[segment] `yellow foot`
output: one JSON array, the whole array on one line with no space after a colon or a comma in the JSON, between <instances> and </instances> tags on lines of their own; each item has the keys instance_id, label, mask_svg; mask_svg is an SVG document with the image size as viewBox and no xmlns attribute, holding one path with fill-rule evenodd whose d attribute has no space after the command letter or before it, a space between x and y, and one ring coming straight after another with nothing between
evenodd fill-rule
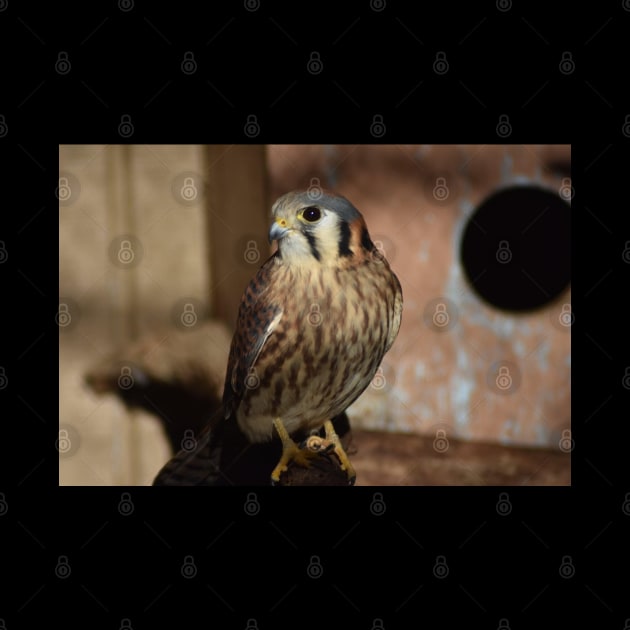
<instances>
[{"instance_id":1,"label":"yellow foot","mask_svg":"<svg viewBox=\"0 0 630 630\"><path fill-rule=\"evenodd\" d=\"M298 446L302 449L307 449L307 452L320 453L326 453L335 447L334 446L333 442L327 439L323 438L318 435L311 435L303 442Z\"/></svg>"},{"instance_id":2,"label":"yellow foot","mask_svg":"<svg viewBox=\"0 0 630 630\"><path fill-rule=\"evenodd\" d=\"M317 455L316 451L300 449L296 443L292 440L282 422L279 418L273 420L273 424L282 442L282 454L278 463L272 472L271 477L271 484L274 485L278 484L280 480L280 476L283 472L287 471L289 463L293 461L302 466L308 468L311 463L311 459Z\"/></svg>"},{"instance_id":3,"label":"yellow foot","mask_svg":"<svg viewBox=\"0 0 630 630\"><path fill-rule=\"evenodd\" d=\"M339 437L336 433L331 420L327 420L324 424L325 432L325 438L324 443L328 441L332 443L334 451L339 459L342 470L346 471L348 478L349 485L354 485L356 478L356 473L348 457L343 448Z\"/></svg>"}]
</instances>

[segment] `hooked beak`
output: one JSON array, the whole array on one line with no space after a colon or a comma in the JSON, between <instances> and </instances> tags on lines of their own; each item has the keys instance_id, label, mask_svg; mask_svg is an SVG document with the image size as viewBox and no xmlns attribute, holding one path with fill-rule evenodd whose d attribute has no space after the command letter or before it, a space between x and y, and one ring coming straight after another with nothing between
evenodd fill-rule
<instances>
[{"instance_id":1,"label":"hooked beak","mask_svg":"<svg viewBox=\"0 0 630 630\"><path fill-rule=\"evenodd\" d=\"M286 219L277 217L272 224L269 230L269 234L268 235L270 244L274 240L280 240L289 232L290 228Z\"/></svg>"}]
</instances>

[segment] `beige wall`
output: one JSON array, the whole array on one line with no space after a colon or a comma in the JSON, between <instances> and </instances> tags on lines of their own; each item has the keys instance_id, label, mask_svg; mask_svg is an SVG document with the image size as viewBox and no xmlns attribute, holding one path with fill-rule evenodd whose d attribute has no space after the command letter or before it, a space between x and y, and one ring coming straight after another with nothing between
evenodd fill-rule
<instances>
[{"instance_id":1,"label":"beige wall","mask_svg":"<svg viewBox=\"0 0 630 630\"><path fill-rule=\"evenodd\" d=\"M182 201L173 185L183 173L200 173L202 169L202 149L194 146L60 146L60 177L65 177L72 193L65 203L61 194L59 213L60 279L60 298L70 298L71 325L60 329L60 426L66 428L73 445L67 453L60 456L60 484L148 484L169 455L158 424L144 412L129 413L115 397L97 398L82 382L88 368L115 348L127 344L144 332L158 326L172 327L173 308L182 302L206 305L207 279L204 194L200 189L196 201ZM120 251L120 235L134 233L142 248L133 250L139 264L124 268L116 265L114 256Z\"/></svg>"}]
</instances>

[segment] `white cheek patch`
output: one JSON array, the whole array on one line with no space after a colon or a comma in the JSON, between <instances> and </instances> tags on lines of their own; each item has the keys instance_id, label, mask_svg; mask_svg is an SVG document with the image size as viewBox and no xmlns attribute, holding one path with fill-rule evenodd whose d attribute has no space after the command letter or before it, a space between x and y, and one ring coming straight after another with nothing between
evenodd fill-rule
<instances>
[{"instance_id":1,"label":"white cheek patch","mask_svg":"<svg viewBox=\"0 0 630 630\"><path fill-rule=\"evenodd\" d=\"M312 259L312 253L309 244L304 235L299 232L295 231L286 235L279 244L279 247L282 255L289 257L293 260L295 260L307 258Z\"/></svg>"},{"instance_id":2,"label":"white cheek patch","mask_svg":"<svg viewBox=\"0 0 630 630\"><path fill-rule=\"evenodd\" d=\"M328 212L317 225L317 235L319 248L323 256L336 256L338 253L339 229L338 223L339 219L335 214Z\"/></svg>"}]
</instances>

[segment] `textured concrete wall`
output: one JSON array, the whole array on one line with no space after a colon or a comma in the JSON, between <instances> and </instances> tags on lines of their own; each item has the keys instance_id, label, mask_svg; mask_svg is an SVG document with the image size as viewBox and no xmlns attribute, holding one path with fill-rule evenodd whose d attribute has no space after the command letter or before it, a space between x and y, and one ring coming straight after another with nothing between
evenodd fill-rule
<instances>
[{"instance_id":1,"label":"textured concrete wall","mask_svg":"<svg viewBox=\"0 0 630 630\"><path fill-rule=\"evenodd\" d=\"M514 183L534 184L558 194L564 194L569 183L563 170L570 161L569 146L333 146L305 147L277 145L269 148L269 165L274 196L292 188L315 185L333 188L348 197L364 214L373 239L382 248L402 283L405 304L401 332L370 389L353 405L350 414L356 426L452 436L485 441L555 447L570 428L570 326L561 325L561 316L570 306L570 288L545 307L529 313L517 314L501 311L485 303L471 288L461 266L459 251L464 226L475 207L496 190ZM449 325L442 328L431 323L439 303L448 304ZM495 385L500 367L507 367L511 385L505 391Z\"/></svg>"}]
</instances>

